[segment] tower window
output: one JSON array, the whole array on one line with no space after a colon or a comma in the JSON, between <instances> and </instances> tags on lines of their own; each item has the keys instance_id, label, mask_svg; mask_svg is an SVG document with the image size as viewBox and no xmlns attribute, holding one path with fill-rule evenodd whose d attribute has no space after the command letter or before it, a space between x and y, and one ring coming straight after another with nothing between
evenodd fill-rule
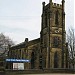
<instances>
[{"instance_id":1,"label":"tower window","mask_svg":"<svg viewBox=\"0 0 75 75\"><path fill-rule=\"evenodd\" d=\"M44 21L45 24L45 28L47 25L47 13L45 13L45 23Z\"/></svg>"},{"instance_id":2,"label":"tower window","mask_svg":"<svg viewBox=\"0 0 75 75\"><path fill-rule=\"evenodd\" d=\"M57 52L55 52L54 57L54 68L58 68L58 56Z\"/></svg>"},{"instance_id":3,"label":"tower window","mask_svg":"<svg viewBox=\"0 0 75 75\"><path fill-rule=\"evenodd\" d=\"M54 37L53 40L53 47L57 47L55 48L59 47L59 37Z\"/></svg>"},{"instance_id":4,"label":"tower window","mask_svg":"<svg viewBox=\"0 0 75 75\"><path fill-rule=\"evenodd\" d=\"M45 10L45 27L47 27L47 12Z\"/></svg>"},{"instance_id":5,"label":"tower window","mask_svg":"<svg viewBox=\"0 0 75 75\"><path fill-rule=\"evenodd\" d=\"M58 20L58 16L59 14L58 9L55 14L55 24L58 25L59 24Z\"/></svg>"}]
</instances>

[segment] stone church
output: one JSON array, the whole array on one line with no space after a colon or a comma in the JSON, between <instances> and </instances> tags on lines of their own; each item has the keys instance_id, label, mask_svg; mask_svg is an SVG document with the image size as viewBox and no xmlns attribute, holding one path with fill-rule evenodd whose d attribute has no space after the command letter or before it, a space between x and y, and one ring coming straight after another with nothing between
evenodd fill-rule
<instances>
[{"instance_id":1,"label":"stone church","mask_svg":"<svg viewBox=\"0 0 75 75\"><path fill-rule=\"evenodd\" d=\"M64 5L65 1L63 0L62 0L62 4L53 3L52 0L49 0L49 3L47 4L46 5L44 1L42 4L42 8L43 6L42 10L41 25L40 38L35 39L30 41L29 42L27 37L24 42L21 43L16 45L9 48L8 57L8 58L13 59L27 59L31 61L27 63L26 61L24 64L24 69L39 69L44 68L42 69L58 68L68 68L68 44L66 42L66 38L65 23L65 16ZM8 68L12 69L12 66L13 62L10 63L8 62L9 65Z\"/></svg>"}]
</instances>

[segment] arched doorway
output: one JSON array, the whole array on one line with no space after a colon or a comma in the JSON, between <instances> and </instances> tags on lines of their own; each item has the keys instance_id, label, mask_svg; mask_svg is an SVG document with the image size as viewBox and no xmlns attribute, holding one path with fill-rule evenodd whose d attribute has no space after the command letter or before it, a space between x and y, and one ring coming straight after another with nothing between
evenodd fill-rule
<instances>
[{"instance_id":1,"label":"arched doorway","mask_svg":"<svg viewBox=\"0 0 75 75\"><path fill-rule=\"evenodd\" d=\"M31 69L34 69L35 65L34 64L35 59L33 58L35 58L34 53L33 51L31 54Z\"/></svg>"},{"instance_id":2,"label":"arched doorway","mask_svg":"<svg viewBox=\"0 0 75 75\"><path fill-rule=\"evenodd\" d=\"M54 57L54 68L58 68L58 56L57 52L55 52Z\"/></svg>"}]
</instances>

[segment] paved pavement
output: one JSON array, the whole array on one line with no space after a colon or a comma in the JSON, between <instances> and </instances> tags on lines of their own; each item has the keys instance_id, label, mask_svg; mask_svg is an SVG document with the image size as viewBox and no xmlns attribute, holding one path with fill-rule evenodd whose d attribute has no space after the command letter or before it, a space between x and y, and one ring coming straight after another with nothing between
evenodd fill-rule
<instances>
[{"instance_id":1,"label":"paved pavement","mask_svg":"<svg viewBox=\"0 0 75 75\"><path fill-rule=\"evenodd\" d=\"M75 74L66 74L58 73L54 73L42 74L22 74L16 73L18 74L11 73L7 73L9 74L0 74L1 75L75 75Z\"/></svg>"}]
</instances>

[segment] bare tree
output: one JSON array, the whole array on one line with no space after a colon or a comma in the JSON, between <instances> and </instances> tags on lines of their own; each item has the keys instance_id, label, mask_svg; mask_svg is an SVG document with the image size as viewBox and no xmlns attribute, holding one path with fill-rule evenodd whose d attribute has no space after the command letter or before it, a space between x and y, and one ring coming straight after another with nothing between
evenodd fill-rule
<instances>
[{"instance_id":1,"label":"bare tree","mask_svg":"<svg viewBox=\"0 0 75 75\"><path fill-rule=\"evenodd\" d=\"M2 33L0 33L0 55L6 54L8 52L8 48L10 44L11 46L15 44L14 43L8 36L6 36Z\"/></svg>"},{"instance_id":2,"label":"bare tree","mask_svg":"<svg viewBox=\"0 0 75 75\"><path fill-rule=\"evenodd\" d=\"M69 56L70 61L69 59L69 61L72 65L73 69L75 65L75 32L73 28L72 28L68 30L67 38L68 44Z\"/></svg>"}]
</instances>

